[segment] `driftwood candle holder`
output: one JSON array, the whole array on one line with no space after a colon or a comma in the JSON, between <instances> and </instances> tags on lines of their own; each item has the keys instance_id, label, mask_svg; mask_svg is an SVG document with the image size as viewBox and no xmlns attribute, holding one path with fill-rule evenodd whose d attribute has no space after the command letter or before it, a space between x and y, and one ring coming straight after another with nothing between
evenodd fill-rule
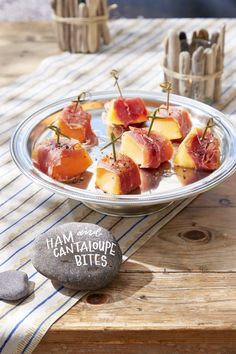
<instances>
[{"instance_id":1,"label":"driftwood candle holder","mask_svg":"<svg viewBox=\"0 0 236 354\"><path fill-rule=\"evenodd\" d=\"M202 29L197 32L193 31L191 41L188 41L186 33L182 32L178 33L172 30L167 37L165 43L165 51L163 65L165 80L171 82L173 93L188 97L211 104L214 102L219 100L221 93L221 82L223 71L224 52L225 30L225 25L222 25L219 31L215 32L210 35L206 29Z\"/></svg>"},{"instance_id":2,"label":"driftwood candle holder","mask_svg":"<svg viewBox=\"0 0 236 354\"><path fill-rule=\"evenodd\" d=\"M116 4L109 6L107 4L107 0L53 0L51 3L53 10L53 19L55 23L58 45L62 51L68 51L74 53L93 53L97 52L102 44L109 44L111 40L109 29L107 24L109 17L109 11L116 8Z\"/></svg>"}]
</instances>

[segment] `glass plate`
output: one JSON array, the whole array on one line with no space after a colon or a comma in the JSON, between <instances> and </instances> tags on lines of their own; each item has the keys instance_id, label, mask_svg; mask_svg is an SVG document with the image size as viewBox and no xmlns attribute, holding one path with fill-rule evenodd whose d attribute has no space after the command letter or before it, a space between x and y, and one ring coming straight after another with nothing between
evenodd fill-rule
<instances>
[{"instance_id":1,"label":"glass plate","mask_svg":"<svg viewBox=\"0 0 236 354\"><path fill-rule=\"evenodd\" d=\"M13 159L21 171L35 182L52 191L62 194L66 197L79 200L95 210L112 215L132 216L150 214L176 200L197 195L214 187L223 181L233 173L236 167L236 130L234 126L224 114L209 106L181 96L171 95L170 104L184 107L188 109L192 115L193 126L204 127L209 117L213 117L216 124L214 129L221 142L221 167L212 173L207 173L191 170L178 169L174 170L172 164L164 164L157 170L147 170L141 172L142 184L141 190L136 191L128 195L109 195L96 188L94 183L96 163L101 156L100 148L109 140L107 136L107 128L102 118L103 108L105 102L117 97L117 91L110 92L96 92L91 94L85 108L92 114L92 126L99 139L99 146L91 148L89 152L94 160L93 164L84 175L83 181L73 184L65 184L52 179L37 169L33 164L31 158L32 149L36 144L52 134L46 127L56 120L58 114L74 97L61 100L43 108L32 115L19 124L11 140L11 152ZM162 93L154 93L139 91L124 91L123 96L128 97L143 97L148 109L152 110L166 101L166 95ZM108 148L105 153L109 152Z\"/></svg>"}]
</instances>

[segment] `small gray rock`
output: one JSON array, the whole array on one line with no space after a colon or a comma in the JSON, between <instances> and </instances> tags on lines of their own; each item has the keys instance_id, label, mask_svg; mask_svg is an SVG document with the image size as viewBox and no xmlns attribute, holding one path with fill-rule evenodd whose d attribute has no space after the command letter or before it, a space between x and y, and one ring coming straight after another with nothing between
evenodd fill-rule
<instances>
[{"instance_id":1,"label":"small gray rock","mask_svg":"<svg viewBox=\"0 0 236 354\"><path fill-rule=\"evenodd\" d=\"M21 271L14 270L10 270L10 271L1 272L0 275L0 299L3 300L13 301L14 300L18 300L28 295L29 293L29 283L27 274Z\"/></svg>"},{"instance_id":2,"label":"small gray rock","mask_svg":"<svg viewBox=\"0 0 236 354\"><path fill-rule=\"evenodd\" d=\"M122 254L119 245L109 231L97 225L86 223L78 223L74 222L61 225L52 229L46 233L38 236L34 242L31 260L35 268L42 274L48 278L61 284L68 288L82 290L94 290L105 287L109 283L110 283L118 272L122 261Z\"/></svg>"}]
</instances>

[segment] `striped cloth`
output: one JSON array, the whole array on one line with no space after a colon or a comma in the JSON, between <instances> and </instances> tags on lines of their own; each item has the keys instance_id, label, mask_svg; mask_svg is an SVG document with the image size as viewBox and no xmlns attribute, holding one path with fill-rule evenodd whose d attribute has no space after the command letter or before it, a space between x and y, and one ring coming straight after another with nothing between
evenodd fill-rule
<instances>
[{"instance_id":1,"label":"striped cloth","mask_svg":"<svg viewBox=\"0 0 236 354\"><path fill-rule=\"evenodd\" d=\"M186 200L175 203L163 212L149 216L128 219L105 216L92 211L79 202L57 195L41 188L22 175L12 162L9 152L9 140L17 123L38 109L56 100L74 95L83 90L111 90L110 70L114 68L121 70L121 83L122 87L154 91L160 89L158 84L163 78L159 65L162 53L161 41L170 28L185 29L189 31L204 27L212 30L218 27L222 20L207 19L155 20L142 19L128 20L123 19L112 22L113 43L102 50L99 54L79 55L65 53L44 60L36 71L30 75L22 77L9 87L0 89L0 113L1 117L0 140L0 189L1 193L0 206L0 271L12 269L20 269L27 273L33 286L31 294L25 299L14 303L0 302L0 352L9 354L14 353L31 353L51 325L80 299L85 293L70 290L60 287L55 290L50 281L35 271L30 261L30 249L36 235L44 232L61 223L76 221L84 221L98 224L110 230L119 242L125 259L130 256L192 200ZM236 33L235 20L227 20L226 66L222 100L218 106L229 114L235 114L235 94L232 86L233 62L235 61L234 40Z\"/></svg>"}]
</instances>

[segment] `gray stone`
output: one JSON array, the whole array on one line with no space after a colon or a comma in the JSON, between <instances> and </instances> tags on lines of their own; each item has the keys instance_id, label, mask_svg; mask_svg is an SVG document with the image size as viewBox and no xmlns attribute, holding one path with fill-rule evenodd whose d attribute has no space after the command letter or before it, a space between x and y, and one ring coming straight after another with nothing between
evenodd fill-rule
<instances>
[{"instance_id":1,"label":"gray stone","mask_svg":"<svg viewBox=\"0 0 236 354\"><path fill-rule=\"evenodd\" d=\"M10 270L10 271L1 272L0 275L0 299L3 300L13 301L14 300L18 300L28 295L29 293L29 283L27 274L21 271L14 270Z\"/></svg>"},{"instance_id":2,"label":"gray stone","mask_svg":"<svg viewBox=\"0 0 236 354\"><path fill-rule=\"evenodd\" d=\"M78 223L74 222L58 226L45 233L38 236L34 242L31 259L34 266L40 273L52 280L63 285L68 288L82 290L94 290L105 287L109 283L110 283L118 272L122 261L122 254L118 244L110 232L103 228L97 225L86 223Z\"/></svg>"}]
</instances>

